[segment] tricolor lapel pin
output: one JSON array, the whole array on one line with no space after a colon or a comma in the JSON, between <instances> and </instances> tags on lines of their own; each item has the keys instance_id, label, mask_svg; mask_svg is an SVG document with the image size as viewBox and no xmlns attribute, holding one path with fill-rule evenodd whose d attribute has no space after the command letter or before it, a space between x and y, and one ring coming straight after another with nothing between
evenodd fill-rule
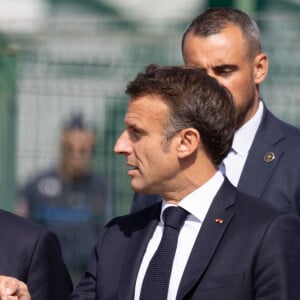
<instances>
[{"instance_id":1,"label":"tricolor lapel pin","mask_svg":"<svg viewBox=\"0 0 300 300\"><path fill-rule=\"evenodd\" d=\"M216 221L215 222L219 224L222 224L223 222L223 220L219 218L218 218L214 220Z\"/></svg>"}]
</instances>

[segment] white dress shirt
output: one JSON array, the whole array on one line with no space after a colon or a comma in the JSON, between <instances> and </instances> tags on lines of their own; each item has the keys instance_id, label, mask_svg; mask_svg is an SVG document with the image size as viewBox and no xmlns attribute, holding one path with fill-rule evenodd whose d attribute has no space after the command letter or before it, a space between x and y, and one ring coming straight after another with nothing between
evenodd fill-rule
<instances>
[{"instance_id":1,"label":"white dress shirt","mask_svg":"<svg viewBox=\"0 0 300 300\"><path fill-rule=\"evenodd\" d=\"M226 176L235 187L237 187L238 183L252 144L261 121L263 114L263 105L262 101L260 101L258 109L254 116L251 119L235 132L231 151L229 153L220 165L219 168L222 173Z\"/></svg>"},{"instance_id":2,"label":"white dress shirt","mask_svg":"<svg viewBox=\"0 0 300 300\"><path fill-rule=\"evenodd\" d=\"M184 223L179 234L177 248L175 253L169 286L168 296L166 300L175 300L183 273L199 231L211 204L216 194L224 181L223 175L218 171L210 180L187 196L180 201L179 206L180 206L190 213ZM163 222L162 215L164 210L171 205L163 200L161 213L160 217L160 221L152 237L149 242L139 270L136 283L134 300L139 300L143 280L148 266L151 259L158 247L162 237L163 229Z\"/></svg>"}]
</instances>

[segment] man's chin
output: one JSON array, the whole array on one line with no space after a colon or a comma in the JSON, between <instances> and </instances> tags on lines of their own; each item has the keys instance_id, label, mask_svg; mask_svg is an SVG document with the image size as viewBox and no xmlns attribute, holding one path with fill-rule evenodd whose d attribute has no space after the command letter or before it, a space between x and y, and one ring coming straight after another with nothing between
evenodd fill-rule
<instances>
[{"instance_id":1,"label":"man's chin","mask_svg":"<svg viewBox=\"0 0 300 300\"><path fill-rule=\"evenodd\" d=\"M142 194L147 194L146 190L142 188L136 187L132 185L131 184L131 188L135 193Z\"/></svg>"},{"instance_id":2,"label":"man's chin","mask_svg":"<svg viewBox=\"0 0 300 300\"><path fill-rule=\"evenodd\" d=\"M148 187L143 186L136 184L135 185L132 181L131 184L131 188L135 193L142 194L156 194L153 190Z\"/></svg>"}]
</instances>

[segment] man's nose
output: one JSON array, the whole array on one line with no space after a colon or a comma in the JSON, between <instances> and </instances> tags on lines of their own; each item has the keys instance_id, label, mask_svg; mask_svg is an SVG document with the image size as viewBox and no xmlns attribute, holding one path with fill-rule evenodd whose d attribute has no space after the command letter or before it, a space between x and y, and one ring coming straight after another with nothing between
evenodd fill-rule
<instances>
[{"instance_id":1,"label":"man's nose","mask_svg":"<svg viewBox=\"0 0 300 300\"><path fill-rule=\"evenodd\" d=\"M114 152L117 154L125 155L130 153L131 150L130 141L128 137L128 135L126 131L124 131L119 137L116 142L114 148Z\"/></svg>"}]
</instances>

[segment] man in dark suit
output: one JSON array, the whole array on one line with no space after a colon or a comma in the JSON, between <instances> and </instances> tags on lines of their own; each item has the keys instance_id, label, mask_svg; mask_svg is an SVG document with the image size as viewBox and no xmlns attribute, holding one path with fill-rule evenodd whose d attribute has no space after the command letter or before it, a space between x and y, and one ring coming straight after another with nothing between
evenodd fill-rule
<instances>
[{"instance_id":1,"label":"man in dark suit","mask_svg":"<svg viewBox=\"0 0 300 300\"><path fill-rule=\"evenodd\" d=\"M300 165L299 161L300 145L300 130L293 127L276 118L267 108L264 102L259 97L259 86L266 77L268 69L268 56L262 52L259 29L254 21L247 15L239 10L231 8L211 8L194 19L185 31L182 41L182 52L185 65L203 69L232 92L238 115L238 121L232 149L219 167L233 185L240 190L270 203L280 210L300 215ZM160 196L135 194L131 212L139 210L149 205L160 201Z\"/></svg>"},{"instance_id":2,"label":"man in dark suit","mask_svg":"<svg viewBox=\"0 0 300 300\"><path fill-rule=\"evenodd\" d=\"M104 300L108 299L137 300L153 299L158 300L192 299L211 300L296 300L300 299L299 279L300 273L300 221L297 215L280 212L268 204L246 194L237 191L217 168L230 149L235 129L236 112L231 94L214 79L200 69L179 67L159 67L151 65L126 87L130 98L125 119L125 130L117 140L114 151L125 157L132 188L135 192L147 194L160 194L162 202L126 216L116 218L106 225L100 235L92 254L86 272L71 296L71 300ZM171 256L171 247L165 248L162 244L167 243L165 238L172 237L168 242L174 243L173 230L167 222L170 209L178 211L188 217L181 220L181 229L174 223L170 224L179 235L174 248L175 255L170 264L170 268L165 268ZM159 254L163 248L163 262Z\"/></svg>"},{"instance_id":3,"label":"man in dark suit","mask_svg":"<svg viewBox=\"0 0 300 300\"><path fill-rule=\"evenodd\" d=\"M67 300L72 291L72 282L69 274L62 257L60 245L55 234L28 220L5 211L0 210L0 239L1 243L0 252L0 275L12 277L24 282L28 287L32 300Z\"/></svg>"}]
</instances>

